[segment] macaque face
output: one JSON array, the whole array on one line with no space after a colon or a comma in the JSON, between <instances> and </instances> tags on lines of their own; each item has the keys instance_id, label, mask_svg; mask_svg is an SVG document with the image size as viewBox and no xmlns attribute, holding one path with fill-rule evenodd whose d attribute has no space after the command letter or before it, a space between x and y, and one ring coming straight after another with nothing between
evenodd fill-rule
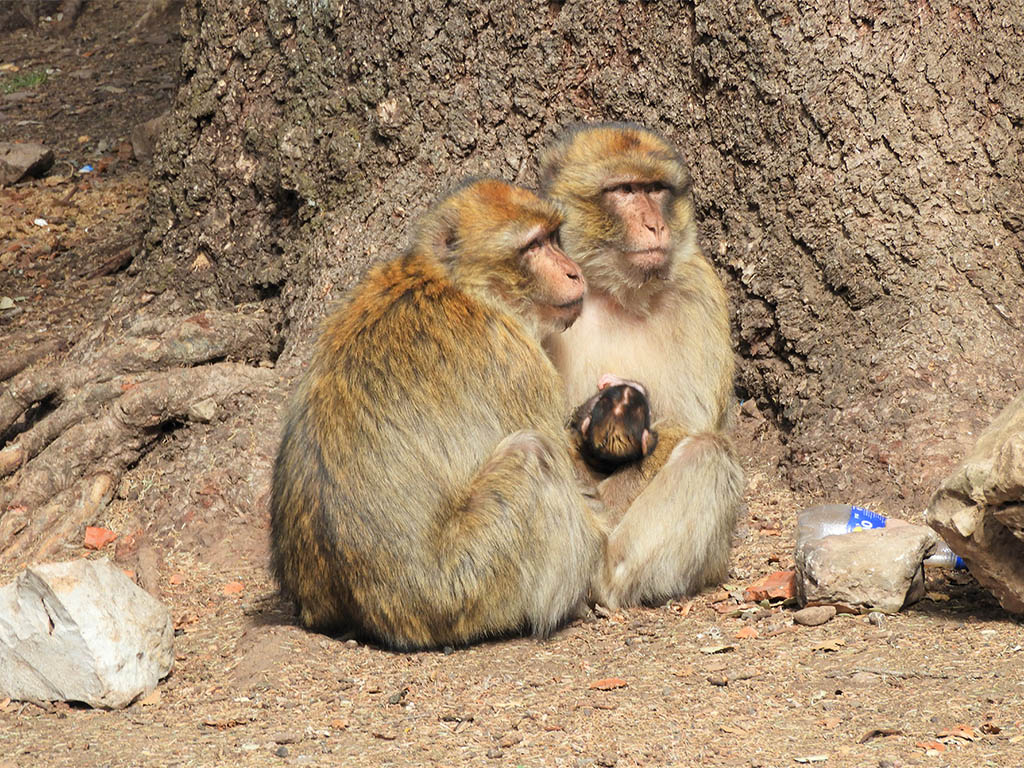
<instances>
[{"instance_id":1,"label":"macaque face","mask_svg":"<svg viewBox=\"0 0 1024 768\"><path fill-rule=\"evenodd\" d=\"M671 189L659 181L627 180L613 182L605 187L602 193L602 202L607 211L621 222L623 233L621 244L621 255L629 266L647 275L653 276L667 267L671 245L671 233L666 221L666 216L671 197Z\"/></svg>"},{"instance_id":2,"label":"macaque face","mask_svg":"<svg viewBox=\"0 0 1024 768\"><path fill-rule=\"evenodd\" d=\"M551 330L560 331L572 325L581 312L586 286L580 267L565 255L558 243L557 232L537 229L522 248L522 262L530 278L532 298L542 325Z\"/></svg>"}]
</instances>

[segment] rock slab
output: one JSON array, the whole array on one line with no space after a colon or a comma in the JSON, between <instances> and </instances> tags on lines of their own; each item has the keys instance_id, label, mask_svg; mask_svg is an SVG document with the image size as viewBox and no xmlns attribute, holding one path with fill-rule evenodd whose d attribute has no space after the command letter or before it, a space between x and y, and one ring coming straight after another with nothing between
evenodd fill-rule
<instances>
[{"instance_id":1,"label":"rock slab","mask_svg":"<svg viewBox=\"0 0 1024 768\"><path fill-rule=\"evenodd\" d=\"M1009 404L995 419L959 467L942 483L929 502L926 520L964 560L973 576L995 595L1004 609L1014 613L1024 614L1024 393Z\"/></svg>"},{"instance_id":2,"label":"rock slab","mask_svg":"<svg viewBox=\"0 0 1024 768\"><path fill-rule=\"evenodd\" d=\"M169 673L173 660L173 628L168 608L137 586L108 560L82 560L33 566L20 573L14 581L0 590L0 697L34 701L75 701L102 708L121 708L154 690L159 680Z\"/></svg>"},{"instance_id":3,"label":"rock slab","mask_svg":"<svg viewBox=\"0 0 1024 768\"><path fill-rule=\"evenodd\" d=\"M0 142L0 187L10 185L30 176L41 176L53 165L54 159L53 151L40 144L30 143L18 143Z\"/></svg>"},{"instance_id":4,"label":"rock slab","mask_svg":"<svg viewBox=\"0 0 1024 768\"><path fill-rule=\"evenodd\" d=\"M866 613L872 611L895 613L924 595L923 559L933 551L938 540L934 532L925 526L908 524L831 536L799 543L795 553L798 598L801 605L831 605L844 612Z\"/></svg>"}]
</instances>

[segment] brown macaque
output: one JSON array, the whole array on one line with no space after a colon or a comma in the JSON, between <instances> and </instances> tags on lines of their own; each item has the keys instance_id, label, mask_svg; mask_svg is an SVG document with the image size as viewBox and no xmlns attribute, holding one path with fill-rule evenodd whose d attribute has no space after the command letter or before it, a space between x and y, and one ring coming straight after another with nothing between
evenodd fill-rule
<instances>
[{"instance_id":1,"label":"brown macaque","mask_svg":"<svg viewBox=\"0 0 1024 768\"><path fill-rule=\"evenodd\" d=\"M604 371L614 371L647 386L660 438L658 449L633 470L617 472L601 483L600 493L608 512L606 524L614 526L609 534L605 597L608 607L638 603L655 603L720 582L727 577L731 536L742 501L743 475L725 432L733 399L733 361L725 293L721 283L698 247L689 173L677 151L656 133L634 125L601 124L569 130L543 157L541 173L546 195L562 209L565 220L559 233L567 254L581 265L590 289L579 320L565 334L548 336L544 344L566 384L570 402L584 402L595 379Z\"/></svg>"},{"instance_id":2,"label":"brown macaque","mask_svg":"<svg viewBox=\"0 0 1024 768\"><path fill-rule=\"evenodd\" d=\"M496 180L478 180L455 191L427 214L407 254L372 268L324 323L310 363L288 407L273 477L271 508L272 568L284 592L296 602L302 626L322 630L347 630L397 650L462 645L481 638L525 631L544 636L583 607L603 567L606 537L596 500L578 485L563 420L567 407L561 380L540 344L542 337L568 328L579 315L586 285L578 268L557 245L558 211L534 194Z\"/></svg>"},{"instance_id":3,"label":"brown macaque","mask_svg":"<svg viewBox=\"0 0 1024 768\"><path fill-rule=\"evenodd\" d=\"M575 410L570 422L577 450L587 466L601 475L610 474L624 465L638 461L652 453L658 442L658 434L651 429L651 414L646 389L638 382L630 381L605 373L598 382L598 392Z\"/></svg>"}]
</instances>

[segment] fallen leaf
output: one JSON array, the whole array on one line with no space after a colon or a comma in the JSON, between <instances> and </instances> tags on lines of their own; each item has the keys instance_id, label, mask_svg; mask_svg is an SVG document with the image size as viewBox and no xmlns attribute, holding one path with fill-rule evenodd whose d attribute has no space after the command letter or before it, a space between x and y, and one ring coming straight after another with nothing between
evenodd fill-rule
<instances>
[{"instance_id":1,"label":"fallen leaf","mask_svg":"<svg viewBox=\"0 0 1024 768\"><path fill-rule=\"evenodd\" d=\"M993 735L997 734L1001 732L1001 727L994 723L984 723L980 728L981 732L988 735Z\"/></svg>"},{"instance_id":2,"label":"fallen leaf","mask_svg":"<svg viewBox=\"0 0 1024 768\"><path fill-rule=\"evenodd\" d=\"M695 669L692 665L686 665L688 666L681 667L673 671L673 674L678 677L686 677L690 676L694 673Z\"/></svg>"},{"instance_id":3,"label":"fallen leaf","mask_svg":"<svg viewBox=\"0 0 1024 768\"><path fill-rule=\"evenodd\" d=\"M933 591L926 591L925 598L931 601L936 602L946 602L950 600L950 595L942 593Z\"/></svg>"},{"instance_id":4,"label":"fallen leaf","mask_svg":"<svg viewBox=\"0 0 1024 768\"><path fill-rule=\"evenodd\" d=\"M330 725L332 728L340 730L348 728L349 724L349 720L337 718L330 721Z\"/></svg>"},{"instance_id":5,"label":"fallen leaf","mask_svg":"<svg viewBox=\"0 0 1024 768\"><path fill-rule=\"evenodd\" d=\"M171 574L168 580L171 585L179 585L183 583L184 579L184 575L179 572Z\"/></svg>"},{"instance_id":6,"label":"fallen leaf","mask_svg":"<svg viewBox=\"0 0 1024 768\"><path fill-rule=\"evenodd\" d=\"M922 742L916 742L915 745L916 746L927 751L929 750L933 750L937 752L944 752L946 748L942 743L936 741Z\"/></svg>"},{"instance_id":7,"label":"fallen leaf","mask_svg":"<svg viewBox=\"0 0 1024 768\"><path fill-rule=\"evenodd\" d=\"M961 724L956 725L951 728L940 731L937 735L938 739L949 738L958 738L973 742L977 739L977 735L971 726Z\"/></svg>"},{"instance_id":8,"label":"fallen leaf","mask_svg":"<svg viewBox=\"0 0 1024 768\"><path fill-rule=\"evenodd\" d=\"M798 757L793 759L798 763L820 763L825 762L829 759L827 754L820 754L803 757Z\"/></svg>"},{"instance_id":9,"label":"fallen leaf","mask_svg":"<svg viewBox=\"0 0 1024 768\"><path fill-rule=\"evenodd\" d=\"M727 652L735 650L735 645L717 645L715 646L706 646L701 648L700 651L705 654L714 654Z\"/></svg>"},{"instance_id":10,"label":"fallen leaf","mask_svg":"<svg viewBox=\"0 0 1024 768\"><path fill-rule=\"evenodd\" d=\"M766 536L782 536L782 530L775 528L762 528L758 530L760 534Z\"/></svg>"},{"instance_id":11,"label":"fallen leaf","mask_svg":"<svg viewBox=\"0 0 1024 768\"><path fill-rule=\"evenodd\" d=\"M833 729L841 723L841 718L827 718L818 721L818 724L827 729Z\"/></svg>"},{"instance_id":12,"label":"fallen leaf","mask_svg":"<svg viewBox=\"0 0 1024 768\"><path fill-rule=\"evenodd\" d=\"M683 604L672 602L668 605L671 611L682 617L688 616L694 606L694 601L690 600Z\"/></svg>"},{"instance_id":13,"label":"fallen leaf","mask_svg":"<svg viewBox=\"0 0 1024 768\"><path fill-rule=\"evenodd\" d=\"M742 628L733 635L737 639L755 639L759 637L759 634L755 628L751 626L747 626Z\"/></svg>"},{"instance_id":14,"label":"fallen leaf","mask_svg":"<svg viewBox=\"0 0 1024 768\"><path fill-rule=\"evenodd\" d=\"M710 595L710 600L712 603L716 603L724 601L729 599L729 592L725 590L718 590Z\"/></svg>"},{"instance_id":15,"label":"fallen leaf","mask_svg":"<svg viewBox=\"0 0 1024 768\"><path fill-rule=\"evenodd\" d=\"M0 296L0 311L14 309L16 305L14 300L12 298L5 296Z\"/></svg>"},{"instance_id":16,"label":"fallen leaf","mask_svg":"<svg viewBox=\"0 0 1024 768\"><path fill-rule=\"evenodd\" d=\"M223 594L228 595L233 595L243 592L244 586L240 581L234 581L227 584L223 587Z\"/></svg>"},{"instance_id":17,"label":"fallen leaf","mask_svg":"<svg viewBox=\"0 0 1024 768\"><path fill-rule=\"evenodd\" d=\"M811 651L836 652L838 651L845 646L845 642L839 638L834 640L829 640L815 645L811 647Z\"/></svg>"},{"instance_id":18,"label":"fallen leaf","mask_svg":"<svg viewBox=\"0 0 1024 768\"><path fill-rule=\"evenodd\" d=\"M242 719L232 718L220 720L209 718L202 721L204 725L220 730L224 730L246 724L248 721Z\"/></svg>"},{"instance_id":19,"label":"fallen leaf","mask_svg":"<svg viewBox=\"0 0 1024 768\"><path fill-rule=\"evenodd\" d=\"M99 550L117 538L118 534L108 529L100 527L88 526L85 531L84 546L88 549Z\"/></svg>"},{"instance_id":20,"label":"fallen leaf","mask_svg":"<svg viewBox=\"0 0 1024 768\"><path fill-rule=\"evenodd\" d=\"M11 702L10 697L6 697L2 700L0 700L0 712L6 711Z\"/></svg>"},{"instance_id":21,"label":"fallen leaf","mask_svg":"<svg viewBox=\"0 0 1024 768\"><path fill-rule=\"evenodd\" d=\"M589 689L596 690L602 690L606 691L626 687L628 682L620 678L611 677L603 679L590 683Z\"/></svg>"}]
</instances>

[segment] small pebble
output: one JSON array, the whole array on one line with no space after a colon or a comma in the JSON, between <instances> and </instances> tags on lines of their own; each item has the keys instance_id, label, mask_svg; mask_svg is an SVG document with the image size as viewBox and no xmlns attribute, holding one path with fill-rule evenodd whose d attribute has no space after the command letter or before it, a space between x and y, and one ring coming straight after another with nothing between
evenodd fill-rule
<instances>
[{"instance_id":1,"label":"small pebble","mask_svg":"<svg viewBox=\"0 0 1024 768\"><path fill-rule=\"evenodd\" d=\"M886 618L884 614L878 611L873 611L868 614L868 619L869 623L875 626L881 627L886 623Z\"/></svg>"},{"instance_id":2,"label":"small pebble","mask_svg":"<svg viewBox=\"0 0 1024 768\"><path fill-rule=\"evenodd\" d=\"M289 749L285 746L279 746L275 751L275 755L279 757L287 757L289 753Z\"/></svg>"},{"instance_id":3,"label":"small pebble","mask_svg":"<svg viewBox=\"0 0 1024 768\"><path fill-rule=\"evenodd\" d=\"M491 747L486 753L488 758L495 759L503 757L503 752L500 748L496 747Z\"/></svg>"},{"instance_id":4,"label":"small pebble","mask_svg":"<svg viewBox=\"0 0 1024 768\"><path fill-rule=\"evenodd\" d=\"M831 620L836 614L836 608L833 606L810 606L797 611L793 615L793 619L795 623L805 626L819 626Z\"/></svg>"}]
</instances>

